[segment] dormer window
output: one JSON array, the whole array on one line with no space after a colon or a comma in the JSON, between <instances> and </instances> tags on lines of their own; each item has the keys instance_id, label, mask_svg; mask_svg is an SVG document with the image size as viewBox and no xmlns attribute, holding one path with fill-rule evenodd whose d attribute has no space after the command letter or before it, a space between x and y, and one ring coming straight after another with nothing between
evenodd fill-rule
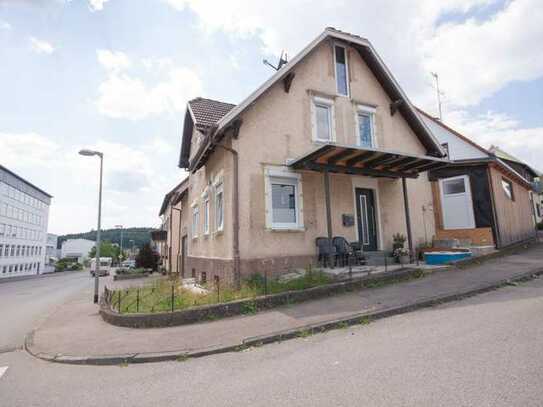
<instances>
[{"instance_id":1,"label":"dormer window","mask_svg":"<svg viewBox=\"0 0 543 407\"><path fill-rule=\"evenodd\" d=\"M346 50L343 46L335 45L334 47L335 69L337 91L338 95L349 96L348 79L347 56Z\"/></svg>"}]
</instances>

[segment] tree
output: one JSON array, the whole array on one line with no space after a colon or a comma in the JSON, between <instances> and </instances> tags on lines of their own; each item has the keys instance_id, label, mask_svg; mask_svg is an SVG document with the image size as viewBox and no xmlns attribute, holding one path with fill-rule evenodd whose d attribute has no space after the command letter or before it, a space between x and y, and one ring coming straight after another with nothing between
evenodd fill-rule
<instances>
[{"instance_id":1,"label":"tree","mask_svg":"<svg viewBox=\"0 0 543 407\"><path fill-rule=\"evenodd\" d=\"M136 257L136 267L141 268L147 268L156 271L158 266L159 257L157 253L151 248L150 244L147 243L143 245Z\"/></svg>"},{"instance_id":2,"label":"tree","mask_svg":"<svg viewBox=\"0 0 543 407\"><path fill-rule=\"evenodd\" d=\"M113 262L118 262L120 254L120 248L116 245L113 244L109 241L103 241L100 245L100 257L111 257ZM96 258L96 247L93 247L89 253L89 258Z\"/></svg>"}]
</instances>

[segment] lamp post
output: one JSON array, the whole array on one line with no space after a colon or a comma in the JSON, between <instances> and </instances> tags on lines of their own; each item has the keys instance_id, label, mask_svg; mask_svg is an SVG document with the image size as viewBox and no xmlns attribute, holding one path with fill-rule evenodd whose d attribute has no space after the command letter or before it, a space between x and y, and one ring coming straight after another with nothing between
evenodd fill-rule
<instances>
[{"instance_id":1,"label":"lamp post","mask_svg":"<svg viewBox=\"0 0 543 407\"><path fill-rule=\"evenodd\" d=\"M123 258L123 225L115 225L116 228L120 229L121 233L120 240L120 257Z\"/></svg>"},{"instance_id":2,"label":"lamp post","mask_svg":"<svg viewBox=\"0 0 543 407\"><path fill-rule=\"evenodd\" d=\"M102 194L102 184L103 162L103 153L101 152L90 150L84 149L79 151L79 154L83 156L98 156L100 159L99 186L98 203L98 213L97 228L96 249L95 272L94 297L94 303L98 303L99 295L99 286L100 264L100 256L101 234L101 216Z\"/></svg>"}]
</instances>

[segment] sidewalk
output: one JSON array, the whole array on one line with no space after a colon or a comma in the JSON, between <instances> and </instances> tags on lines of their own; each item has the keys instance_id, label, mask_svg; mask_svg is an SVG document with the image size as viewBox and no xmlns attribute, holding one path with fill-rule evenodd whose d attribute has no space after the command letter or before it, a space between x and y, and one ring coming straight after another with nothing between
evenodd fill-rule
<instances>
[{"instance_id":1,"label":"sidewalk","mask_svg":"<svg viewBox=\"0 0 543 407\"><path fill-rule=\"evenodd\" d=\"M63 305L32 334L27 337L27 349L34 355L48 360L67 363L116 364L125 360L129 362L140 362L164 360L228 351L248 343L268 342L276 338L278 333L293 332L304 330L309 326L325 326L342 319L360 318L364 315L377 315L381 317L414 309L444 300L448 301L503 285L504 281L522 278L534 273L543 274L543 245L539 244L516 254L488 261L481 265L462 270L453 269L436 272L425 278L375 289L369 289L279 308L253 315L236 317L190 325L166 328L138 329L115 327L104 322L98 314L98 308L88 301L89 295L79 295Z\"/></svg>"}]
</instances>

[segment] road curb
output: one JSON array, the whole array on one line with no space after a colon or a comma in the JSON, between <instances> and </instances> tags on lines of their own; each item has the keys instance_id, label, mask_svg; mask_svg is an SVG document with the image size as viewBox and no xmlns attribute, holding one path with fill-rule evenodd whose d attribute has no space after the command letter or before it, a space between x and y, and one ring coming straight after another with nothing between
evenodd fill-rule
<instances>
[{"instance_id":1,"label":"road curb","mask_svg":"<svg viewBox=\"0 0 543 407\"><path fill-rule=\"evenodd\" d=\"M345 317L302 326L288 330L278 331L264 335L245 338L240 344L221 345L200 349L159 352L121 354L117 355L91 355L79 356L58 354L54 355L38 351L34 346L34 330L25 336L24 349L31 355L39 359L50 362L77 365L96 365L100 366L171 361L182 361L192 358L197 358L217 354L238 351L251 347L302 337L335 329L356 325L362 325L384 318L463 299L494 290L517 282L528 281L543 275L543 266L541 268L489 284L478 286L448 294L435 296L425 299L373 312L366 312L356 313Z\"/></svg>"}]
</instances>

